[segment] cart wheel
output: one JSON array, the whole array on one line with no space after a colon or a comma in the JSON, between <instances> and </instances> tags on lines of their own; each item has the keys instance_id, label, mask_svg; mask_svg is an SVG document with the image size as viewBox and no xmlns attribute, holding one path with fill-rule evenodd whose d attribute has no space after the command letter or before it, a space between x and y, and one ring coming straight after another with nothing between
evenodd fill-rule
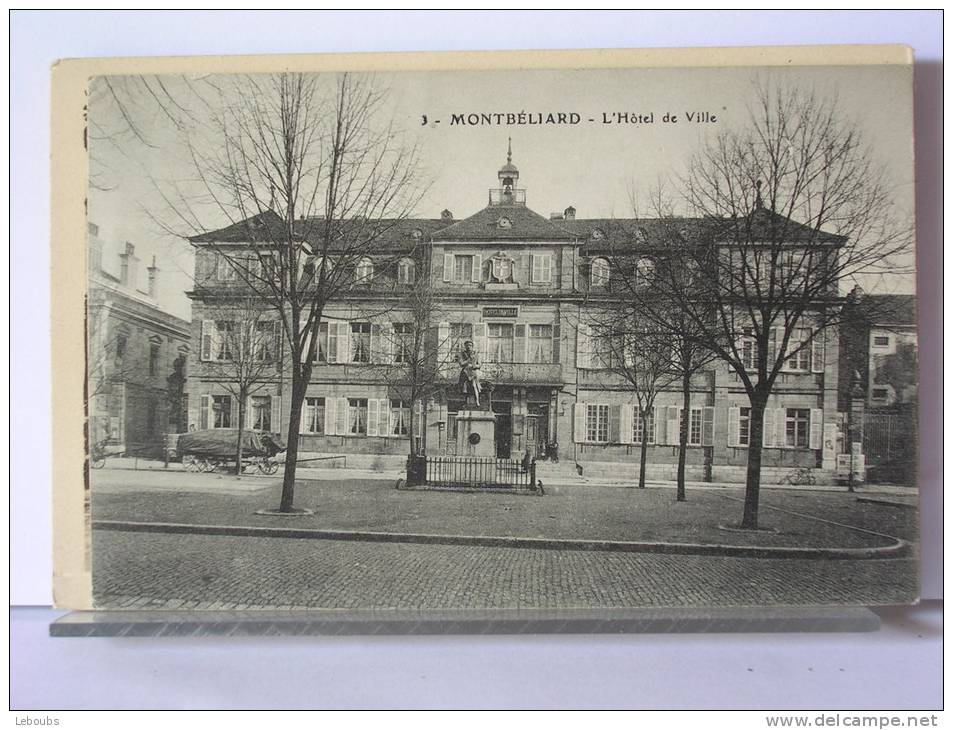
<instances>
[{"instance_id":1,"label":"cart wheel","mask_svg":"<svg viewBox=\"0 0 953 730\"><path fill-rule=\"evenodd\" d=\"M200 463L200 467L201 471L208 473L215 471L218 466L218 462L210 459L206 459Z\"/></svg>"},{"instance_id":2,"label":"cart wheel","mask_svg":"<svg viewBox=\"0 0 953 730\"><path fill-rule=\"evenodd\" d=\"M193 472L198 471L198 466L195 457L190 454L186 454L182 456L182 460L183 468L187 471Z\"/></svg>"},{"instance_id":3,"label":"cart wheel","mask_svg":"<svg viewBox=\"0 0 953 730\"><path fill-rule=\"evenodd\" d=\"M91 467L95 469L99 469L104 467L106 462L105 457L98 456L100 457L95 457L91 458Z\"/></svg>"},{"instance_id":4,"label":"cart wheel","mask_svg":"<svg viewBox=\"0 0 953 730\"><path fill-rule=\"evenodd\" d=\"M267 475L272 475L277 472L279 467L278 463L268 459L259 462L259 470L263 473Z\"/></svg>"}]
</instances>

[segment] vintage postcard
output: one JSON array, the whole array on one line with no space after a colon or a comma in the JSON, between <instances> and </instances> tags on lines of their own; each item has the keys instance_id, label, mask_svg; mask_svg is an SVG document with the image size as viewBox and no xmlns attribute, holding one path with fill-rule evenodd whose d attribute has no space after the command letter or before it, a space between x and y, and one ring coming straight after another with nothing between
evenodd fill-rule
<instances>
[{"instance_id":1,"label":"vintage postcard","mask_svg":"<svg viewBox=\"0 0 953 730\"><path fill-rule=\"evenodd\" d=\"M54 302L56 363L56 601L62 607L109 609L542 609L906 604L918 600L917 329L915 278L912 63L908 48L888 47L103 60L62 62L54 70Z\"/></svg>"}]
</instances>

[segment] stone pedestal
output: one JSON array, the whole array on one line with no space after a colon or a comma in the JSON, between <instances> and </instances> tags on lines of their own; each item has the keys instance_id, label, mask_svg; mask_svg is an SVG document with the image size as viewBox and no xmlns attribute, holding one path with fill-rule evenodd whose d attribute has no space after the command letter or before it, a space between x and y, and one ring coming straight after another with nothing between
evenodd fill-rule
<instances>
[{"instance_id":1,"label":"stone pedestal","mask_svg":"<svg viewBox=\"0 0 953 730\"><path fill-rule=\"evenodd\" d=\"M496 418L494 414L488 411L467 410L457 413L457 456L495 457L496 453L495 442L495 426Z\"/></svg>"}]
</instances>

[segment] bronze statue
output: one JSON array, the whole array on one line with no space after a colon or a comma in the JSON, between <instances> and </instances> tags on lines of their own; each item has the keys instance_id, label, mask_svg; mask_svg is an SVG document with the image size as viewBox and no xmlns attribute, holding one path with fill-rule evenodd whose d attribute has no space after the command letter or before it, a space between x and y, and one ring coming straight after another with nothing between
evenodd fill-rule
<instances>
[{"instance_id":1,"label":"bronze statue","mask_svg":"<svg viewBox=\"0 0 953 730\"><path fill-rule=\"evenodd\" d=\"M474 405L479 408L482 388L480 380L480 362L472 341L468 340L464 344L463 349L459 350L457 356L457 361L461 368L458 383L467 399L467 405ZM471 395L474 400L471 404Z\"/></svg>"}]
</instances>

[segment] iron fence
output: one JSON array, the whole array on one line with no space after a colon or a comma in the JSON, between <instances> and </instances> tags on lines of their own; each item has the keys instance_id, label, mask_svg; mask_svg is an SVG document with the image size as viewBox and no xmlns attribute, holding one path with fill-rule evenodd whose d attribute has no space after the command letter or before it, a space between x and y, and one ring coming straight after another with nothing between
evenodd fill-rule
<instances>
[{"instance_id":1,"label":"iron fence","mask_svg":"<svg viewBox=\"0 0 953 730\"><path fill-rule=\"evenodd\" d=\"M536 468L534 459L526 463L519 460L485 457L436 456L417 455L410 458L408 466L408 486L421 485L451 487L484 488L510 488L537 491Z\"/></svg>"}]
</instances>

